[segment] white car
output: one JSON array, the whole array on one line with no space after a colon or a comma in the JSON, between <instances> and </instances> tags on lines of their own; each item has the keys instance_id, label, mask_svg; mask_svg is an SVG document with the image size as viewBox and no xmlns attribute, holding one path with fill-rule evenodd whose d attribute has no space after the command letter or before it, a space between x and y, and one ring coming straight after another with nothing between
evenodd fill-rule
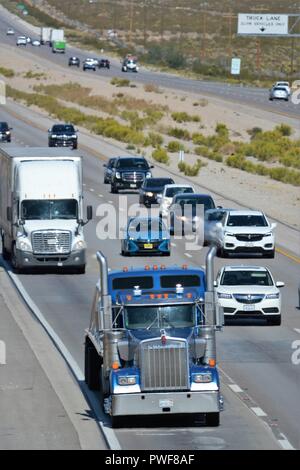
<instances>
[{"instance_id":1,"label":"white car","mask_svg":"<svg viewBox=\"0 0 300 470\"><path fill-rule=\"evenodd\" d=\"M285 87L281 87L277 86L277 87L272 88L270 92L269 100L272 101L275 99L278 99L288 101L289 99L289 95L287 90Z\"/></svg>"},{"instance_id":2,"label":"white car","mask_svg":"<svg viewBox=\"0 0 300 470\"><path fill-rule=\"evenodd\" d=\"M215 240L218 250L218 256L225 257L231 253L260 253L265 257L270 258L274 258L275 254L275 241L274 230L277 224L269 222L263 212L250 210L246 211L236 210L230 210L225 212L221 222L216 224L215 236Z\"/></svg>"},{"instance_id":3,"label":"white car","mask_svg":"<svg viewBox=\"0 0 300 470\"><path fill-rule=\"evenodd\" d=\"M287 90L289 97L291 94L291 90L289 82L285 81L278 81L278 83L277 81L273 87L277 87L284 88Z\"/></svg>"},{"instance_id":4,"label":"white car","mask_svg":"<svg viewBox=\"0 0 300 470\"><path fill-rule=\"evenodd\" d=\"M32 46L37 46L37 47L41 46L41 44L40 40L34 39L36 40L32 40L31 42Z\"/></svg>"},{"instance_id":5,"label":"white car","mask_svg":"<svg viewBox=\"0 0 300 470\"><path fill-rule=\"evenodd\" d=\"M14 35L15 33L13 29L12 28L8 28L6 34L9 35Z\"/></svg>"},{"instance_id":6,"label":"white car","mask_svg":"<svg viewBox=\"0 0 300 470\"><path fill-rule=\"evenodd\" d=\"M20 36L17 38L16 45L19 46L21 45L26 46L27 44L27 40L25 36Z\"/></svg>"},{"instance_id":7,"label":"white car","mask_svg":"<svg viewBox=\"0 0 300 470\"><path fill-rule=\"evenodd\" d=\"M138 72L139 68L137 64L137 60L136 58L131 56L127 56L124 60L122 64L122 71L125 72L130 72L128 71L134 72Z\"/></svg>"},{"instance_id":8,"label":"white car","mask_svg":"<svg viewBox=\"0 0 300 470\"><path fill-rule=\"evenodd\" d=\"M164 217L168 215L169 208L172 202L174 196L180 193L195 193L193 186L185 184L167 184L169 185L165 185L164 189L162 193L162 194L157 196L157 201L160 205L160 211Z\"/></svg>"},{"instance_id":9,"label":"white car","mask_svg":"<svg viewBox=\"0 0 300 470\"><path fill-rule=\"evenodd\" d=\"M269 324L276 325L281 325L281 294L279 288L285 286L283 282L275 282L271 273L266 267L246 266L225 266L219 271L215 285L219 304L224 310L224 319L245 318L265 318Z\"/></svg>"}]
</instances>

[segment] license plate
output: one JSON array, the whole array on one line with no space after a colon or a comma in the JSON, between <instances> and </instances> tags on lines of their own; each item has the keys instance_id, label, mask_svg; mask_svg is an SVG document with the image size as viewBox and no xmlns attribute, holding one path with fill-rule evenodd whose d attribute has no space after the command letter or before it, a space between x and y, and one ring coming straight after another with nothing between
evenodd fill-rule
<instances>
[{"instance_id":1,"label":"license plate","mask_svg":"<svg viewBox=\"0 0 300 470\"><path fill-rule=\"evenodd\" d=\"M162 408L170 408L174 406L174 404L173 400L159 400L159 407Z\"/></svg>"},{"instance_id":2,"label":"license plate","mask_svg":"<svg viewBox=\"0 0 300 470\"><path fill-rule=\"evenodd\" d=\"M144 244L144 248L147 249L152 249L153 248L153 244Z\"/></svg>"},{"instance_id":3,"label":"license plate","mask_svg":"<svg viewBox=\"0 0 300 470\"><path fill-rule=\"evenodd\" d=\"M130 184L131 189L132 188L136 188L136 184Z\"/></svg>"},{"instance_id":4,"label":"license plate","mask_svg":"<svg viewBox=\"0 0 300 470\"><path fill-rule=\"evenodd\" d=\"M252 247L255 245L251 242L248 242L244 245L247 247Z\"/></svg>"},{"instance_id":5,"label":"license plate","mask_svg":"<svg viewBox=\"0 0 300 470\"><path fill-rule=\"evenodd\" d=\"M255 309L255 305L253 304L249 305L243 305L243 310L246 311L254 311Z\"/></svg>"}]
</instances>

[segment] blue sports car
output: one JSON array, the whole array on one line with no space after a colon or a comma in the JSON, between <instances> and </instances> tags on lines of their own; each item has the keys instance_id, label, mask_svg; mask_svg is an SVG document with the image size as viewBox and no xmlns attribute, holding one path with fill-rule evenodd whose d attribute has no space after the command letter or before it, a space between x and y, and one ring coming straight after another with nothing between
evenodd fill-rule
<instances>
[{"instance_id":1,"label":"blue sports car","mask_svg":"<svg viewBox=\"0 0 300 470\"><path fill-rule=\"evenodd\" d=\"M134 217L129 219L125 232L124 237L121 242L121 254L124 256L143 254L158 254L168 256L170 255L170 236L165 224L161 218L157 217L153 218Z\"/></svg>"}]
</instances>

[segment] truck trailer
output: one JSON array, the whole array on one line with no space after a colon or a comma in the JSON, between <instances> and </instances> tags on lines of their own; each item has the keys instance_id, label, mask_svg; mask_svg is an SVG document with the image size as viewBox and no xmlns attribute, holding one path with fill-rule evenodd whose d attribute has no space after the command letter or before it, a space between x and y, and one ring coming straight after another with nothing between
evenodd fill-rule
<instances>
[{"instance_id":1,"label":"truck trailer","mask_svg":"<svg viewBox=\"0 0 300 470\"><path fill-rule=\"evenodd\" d=\"M44 268L48 267L69 268L78 273L84 273L86 262L86 245L83 232L83 227L92 217L92 206L87 206L87 221L83 222L82 156L76 151L58 148L38 148L8 147L1 146L0 151L0 227L2 242L2 250L4 259L11 261L13 267L16 272L31 268Z\"/></svg>"},{"instance_id":2,"label":"truck trailer","mask_svg":"<svg viewBox=\"0 0 300 470\"><path fill-rule=\"evenodd\" d=\"M42 45L49 44L50 44L51 40L51 36L52 28L46 27L41 27L40 32L40 41Z\"/></svg>"},{"instance_id":3,"label":"truck trailer","mask_svg":"<svg viewBox=\"0 0 300 470\"><path fill-rule=\"evenodd\" d=\"M100 279L96 287L89 328L85 331L85 382L91 390L99 390L104 410L111 418L113 427L118 427L121 422L133 416L152 416L181 415L192 417L203 417L207 425L218 426L223 403L216 360L216 331L222 328L224 321L223 311L218 306L214 291L213 261L216 251L216 247L211 247L206 260L206 273L200 268L181 267L149 266L108 272L107 260L101 252L96 253L100 268Z\"/></svg>"}]
</instances>

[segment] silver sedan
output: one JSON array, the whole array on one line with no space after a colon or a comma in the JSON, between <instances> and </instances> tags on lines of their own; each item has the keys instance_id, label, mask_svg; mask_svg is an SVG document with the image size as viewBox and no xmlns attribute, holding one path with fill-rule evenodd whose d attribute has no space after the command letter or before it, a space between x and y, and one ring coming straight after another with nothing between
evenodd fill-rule
<instances>
[{"instance_id":1,"label":"silver sedan","mask_svg":"<svg viewBox=\"0 0 300 470\"><path fill-rule=\"evenodd\" d=\"M275 99L279 99L287 101L289 100L289 95L287 89L282 87L273 87L270 91L270 93L269 100L272 101Z\"/></svg>"}]
</instances>

